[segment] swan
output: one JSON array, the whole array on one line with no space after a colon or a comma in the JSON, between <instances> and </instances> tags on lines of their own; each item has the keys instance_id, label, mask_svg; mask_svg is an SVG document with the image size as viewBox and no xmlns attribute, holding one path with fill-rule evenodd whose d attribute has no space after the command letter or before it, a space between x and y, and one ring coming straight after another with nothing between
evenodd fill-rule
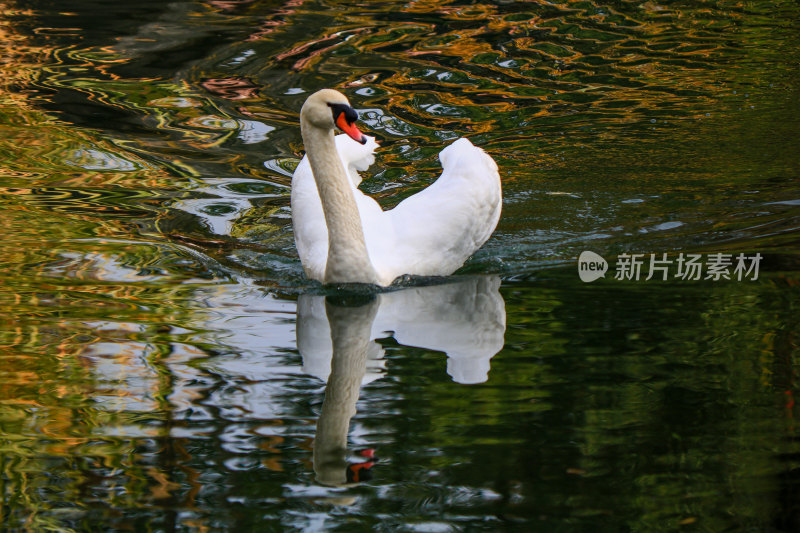
<instances>
[{"instance_id":1,"label":"swan","mask_svg":"<svg viewBox=\"0 0 800 533\"><path fill-rule=\"evenodd\" d=\"M344 95L332 89L323 89L309 96L302 107L300 115L301 132L306 154L294 172L292 180L291 207L296 245L306 276L324 283L360 283L387 286L400 276L447 276L462 266L467 259L488 240L499 220L502 203L501 186L497 166L491 157L465 138L458 139L438 154L443 170L441 176L424 190L405 199L392 209L384 211L374 199L361 192L357 187L361 180L358 171L366 170L374 161L375 139L361 133L355 123L358 116ZM336 127L345 133L334 137Z\"/></svg>"}]
</instances>

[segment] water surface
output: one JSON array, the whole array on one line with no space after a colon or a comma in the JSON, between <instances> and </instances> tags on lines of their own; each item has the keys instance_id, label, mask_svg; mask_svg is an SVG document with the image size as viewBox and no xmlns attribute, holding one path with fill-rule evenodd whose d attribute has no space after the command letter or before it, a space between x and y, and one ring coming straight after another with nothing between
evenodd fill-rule
<instances>
[{"instance_id":1,"label":"water surface","mask_svg":"<svg viewBox=\"0 0 800 533\"><path fill-rule=\"evenodd\" d=\"M253 1L149 2L6 3L0 10L0 129L0 305L0 524L7 531L581 531L793 531L800 520L800 458L797 440L798 273L800 84L796 2L408 2ZM383 294L340 292L306 281L294 248L289 211L290 174L303 154L297 115L308 93L331 86L346 93L383 148L362 187L388 208L432 182L439 171L436 155L449 141L465 135L497 159L503 180L505 209L496 234L451 281L418 283ZM617 258L633 254L762 254L757 280L615 280ZM587 284L578 279L577 256L589 249L611 262L606 278Z\"/></svg>"}]
</instances>

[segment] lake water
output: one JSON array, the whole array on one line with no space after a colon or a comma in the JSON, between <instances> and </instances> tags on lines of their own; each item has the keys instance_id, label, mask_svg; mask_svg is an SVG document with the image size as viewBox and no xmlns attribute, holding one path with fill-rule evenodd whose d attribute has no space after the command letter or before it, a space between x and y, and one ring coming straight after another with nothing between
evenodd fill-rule
<instances>
[{"instance_id":1,"label":"lake water","mask_svg":"<svg viewBox=\"0 0 800 533\"><path fill-rule=\"evenodd\" d=\"M218 0L60 3L12 0L0 6L0 219L4 236L0 242L0 529L4 531L486 531L793 531L800 528L800 349L800 6L795 2L621 1L485 2L433 1L389 2ZM378 138L382 148L362 187L388 208L435 180L439 167L436 155L450 140L466 135L498 161L504 188L504 212L493 238L452 279L409 282L385 293L326 288L306 280L294 248L289 209L290 175L303 153L297 115L307 95L323 86L341 89L359 111L365 132ZM579 278L578 256L589 250L609 263L604 277L588 283Z\"/></svg>"}]
</instances>

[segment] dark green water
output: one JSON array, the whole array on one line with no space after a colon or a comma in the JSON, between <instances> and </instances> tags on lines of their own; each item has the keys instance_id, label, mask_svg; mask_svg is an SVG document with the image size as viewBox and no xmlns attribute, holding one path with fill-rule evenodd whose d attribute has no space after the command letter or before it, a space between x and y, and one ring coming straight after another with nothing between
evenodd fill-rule
<instances>
[{"instance_id":1,"label":"dark green water","mask_svg":"<svg viewBox=\"0 0 800 533\"><path fill-rule=\"evenodd\" d=\"M796 404L800 315L800 6L795 2L367 2L174 1L48 3L12 1L0 5L0 306L0 531L705 531L794 531L800 528L800 409ZM294 249L289 210L290 175L302 153L297 114L307 94L325 86L344 91L383 147L363 187L388 208L436 178L440 148L464 135L496 158L504 182L504 213L496 233L450 283L401 288L388 294L343 294L306 281ZM757 279L677 279L679 254L762 256ZM610 262L605 278L586 284L578 277L578 254L589 249ZM614 279L623 254L645 254L641 279ZM651 254L673 261L667 280L645 280Z\"/></svg>"}]
</instances>

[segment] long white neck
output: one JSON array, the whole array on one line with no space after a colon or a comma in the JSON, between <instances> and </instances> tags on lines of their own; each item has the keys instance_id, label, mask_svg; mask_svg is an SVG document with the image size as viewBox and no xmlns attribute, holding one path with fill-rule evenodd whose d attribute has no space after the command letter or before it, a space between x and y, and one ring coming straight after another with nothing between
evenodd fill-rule
<instances>
[{"instance_id":1,"label":"long white neck","mask_svg":"<svg viewBox=\"0 0 800 533\"><path fill-rule=\"evenodd\" d=\"M320 197L328 231L328 255L324 283L348 283L353 282L378 284L378 278L367 251L361 220L350 183L335 146L333 130L316 127L305 120L301 120L301 131L305 148Z\"/></svg>"}]
</instances>

